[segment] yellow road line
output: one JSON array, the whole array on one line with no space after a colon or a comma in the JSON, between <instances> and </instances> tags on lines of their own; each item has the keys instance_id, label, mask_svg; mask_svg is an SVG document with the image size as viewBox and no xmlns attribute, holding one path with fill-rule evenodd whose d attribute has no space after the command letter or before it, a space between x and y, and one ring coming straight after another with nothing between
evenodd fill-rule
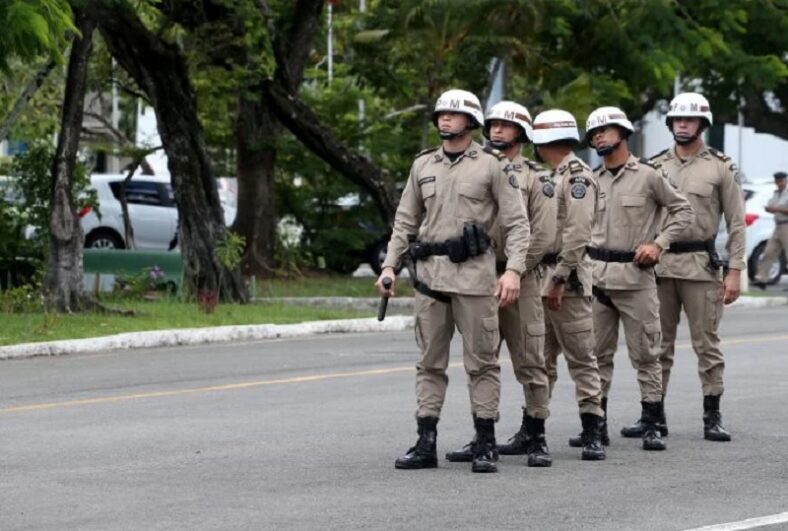
<instances>
[{"instance_id":1,"label":"yellow road line","mask_svg":"<svg viewBox=\"0 0 788 531\"><path fill-rule=\"evenodd\" d=\"M321 374L280 379L262 380L220 385L133 394L110 396L60 402L42 403L4 408L0 408L0 414L86 405L120 402L141 399L181 396L185 395L246 389L266 386L314 382L343 378L384 375L410 371L414 369L413 365L389 368ZM723 345L772 342L788 340L788 334L777 336L743 337L722 341ZM692 347L690 343L681 343L676 345L676 349L684 349ZM450 368L463 367L461 362L449 363Z\"/></svg>"}]
</instances>

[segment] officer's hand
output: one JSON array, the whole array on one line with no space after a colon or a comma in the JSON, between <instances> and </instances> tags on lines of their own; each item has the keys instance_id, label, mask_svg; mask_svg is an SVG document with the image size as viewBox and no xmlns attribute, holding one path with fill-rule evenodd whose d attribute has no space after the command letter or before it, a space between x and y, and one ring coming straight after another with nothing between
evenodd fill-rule
<instances>
[{"instance_id":1,"label":"officer's hand","mask_svg":"<svg viewBox=\"0 0 788 531\"><path fill-rule=\"evenodd\" d=\"M498 280L494 294L498 298L500 307L504 307L518 300L520 289L520 278L519 274L508 269Z\"/></svg>"},{"instance_id":2,"label":"officer's hand","mask_svg":"<svg viewBox=\"0 0 788 531\"><path fill-rule=\"evenodd\" d=\"M657 243L647 243L639 246L636 250L634 259L635 265L648 266L656 264L661 256L662 249Z\"/></svg>"},{"instance_id":3,"label":"officer's hand","mask_svg":"<svg viewBox=\"0 0 788 531\"><path fill-rule=\"evenodd\" d=\"M741 271L734 269L730 269L723 282L723 301L725 305L733 303L740 295Z\"/></svg>"},{"instance_id":4,"label":"officer's hand","mask_svg":"<svg viewBox=\"0 0 788 531\"><path fill-rule=\"evenodd\" d=\"M375 283L375 287L377 287L378 291L381 296L386 296L391 297L395 295L394 290L394 284L396 280L396 275L393 268L387 267L382 270L381 274ZM387 291L383 286L383 280L386 278L391 279L391 286Z\"/></svg>"},{"instance_id":5,"label":"officer's hand","mask_svg":"<svg viewBox=\"0 0 788 531\"><path fill-rule=\"evenodd\" d=\"M556 283L551 280L550 282L548 291L546 297L545 296L548 309L555 311L560 310L565 290L565 283Z\"/></svg>"}]
</instances>

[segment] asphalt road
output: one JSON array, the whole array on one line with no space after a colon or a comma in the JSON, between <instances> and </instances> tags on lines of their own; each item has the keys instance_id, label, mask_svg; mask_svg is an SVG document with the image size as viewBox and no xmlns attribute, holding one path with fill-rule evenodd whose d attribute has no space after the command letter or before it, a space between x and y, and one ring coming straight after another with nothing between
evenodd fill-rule
<instances>
[{"instance_id":1,"label":"asphalt road","mask_svg":"<svg viewBox=\"0 0 788 531\"><path fill-rule=\"evenodd\" d=\"M670 431L667 453L642 452L637 441L619 438L617 429L639 416L639 406L634 373L625 354L620 351L610 404L611 444L606 462L582 462L566 440L580 429L571 383L563 366L548 423L548 439L555 462L551 469L529 469L521 457L503 457L498 475L471 474L469 465L441 462L437 470L398 471L393 460L415 441L413 380L416 351L411 332L108 353L0 362L0 530L358 529L431 529L679 530L788 512L788 313L788 307L759 310L728 310L723 323L727 361L727 389L723 402L724 421L735 437L732 443L713 443L702 440L702 401L694 357L683 331L667 404ZM471 423L458 341L454 344L449 395L439 427L439 455L469 440ZM522 396L507 360L503 367L502 417L497 427L500 440L512 435L519 422Z\"/></svg>"}]
</instances>

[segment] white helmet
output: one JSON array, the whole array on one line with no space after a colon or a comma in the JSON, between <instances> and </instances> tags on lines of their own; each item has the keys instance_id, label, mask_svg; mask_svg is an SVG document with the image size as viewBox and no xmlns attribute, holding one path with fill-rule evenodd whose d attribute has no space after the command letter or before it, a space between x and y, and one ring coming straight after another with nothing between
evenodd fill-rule
<instances>
[{"instance_id":1,"label":"white helmet","mask_svg":"<svg viewBox=\"0 0 788 531\"><path fill-rule=\"evenodd\" d=\"M470 116L472 120L471 128L474 129L483 126L484 118L481 105L478 98L472 93L468 91L456 89L451 89L441 94L436 103L432 116L433 123L437 126L437 115L441 112L450 112L463 113Z\"/></svg>"},{"instance_id":2,"label":"white helmet","mask_svg":"<svg viewBox=\"0 0 788 531\"><path fill-rule=\"evenodd\" d=\"M634 128L631 122L623 111L617 107L607 106L598 108L589 115L586 124L586 140L590 140L593 130L602 127L614 125L621 127L630 133L634 133Z\"/></svg>"},{"instance_id":3,"label":"white helmet","mask_svg":"<svg viewBox=\"0 0 788 531\"><path fill-rule=\"evenodd\" d=\"M569 140L575 143L579 142L579 135L576 120L569 112L563 110L553 109L538 114L534 120L533 129L533 143L536 145L542 145L563 140Z\"/></svg>"},{"instance_id":4,"label":"white helmet","mask_svg":"<svg viewBox=\"0 0 788 531\"><path fill-rule=\"evenodd\" d=\"M514 142L525 143L530 142L533 138L532 120L529 112L525 107L515 102L509 101L501 101L493 106L489 111L484 121L484 126L483 130L485 138L489 138L490 122L494 120L508 121L517 125L522 129L521 135Z\"/></svg>"},{"instance_id":5,"label":"white helmet","mask_svg":"<svg viewBox=\"0 0 788 531\"><path fill-rule=\"evenodd\" d=\"M670 129L672 118L677 117L698 117L706 120L707 127L711 127L713 120L709 102L704 96L698 93L690 92L692 93L682 93L673 98L670 104L669 110L666 117L666 124Z\"/></svg>"}]
</instances>

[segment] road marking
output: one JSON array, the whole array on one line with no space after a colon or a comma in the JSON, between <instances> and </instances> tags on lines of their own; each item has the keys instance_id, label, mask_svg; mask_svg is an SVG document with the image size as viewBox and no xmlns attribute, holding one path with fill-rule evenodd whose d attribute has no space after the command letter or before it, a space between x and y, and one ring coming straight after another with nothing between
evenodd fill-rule
<instances>
[{"instance_id":1,"label":"road marking","mask_svg":"<svg viewBox=\"0 0 788 531\"><path fill-rule=\"evenodd\" d=\"M788 512L781 513L768 516L753 518L739 521L720 524L716 524L703 527L696 528L685 530L688 531L735 531L746 530L788 522Z\"/></svg>"},{"instance_id":2,"label":"road marking","mask_svg":"<svg viewBox=\"0 0 788 531\"><path fill-rule=\"evenodd\" d=\"M412 371L414 366L407 366L357 371L321 374L281 379L253 381L222 385L123 395L110 396L68 401L34 404L4 408L0 408L0 414L49 409L84 405L101 404L151 398L171 397L192 394L237 390L274 385L279 385L320 381L342 378L383 375L401 372ZM743 337L721 341L722 345L753 343L759 343L788 340L788 335L776 335L778 336ZM691 348L691 343L676 343L676 349L682 349ZM464 366L461 362L449 363L450 369ZM504 364L510 360L501 360Z\"/></svg>"}]
</instances>

